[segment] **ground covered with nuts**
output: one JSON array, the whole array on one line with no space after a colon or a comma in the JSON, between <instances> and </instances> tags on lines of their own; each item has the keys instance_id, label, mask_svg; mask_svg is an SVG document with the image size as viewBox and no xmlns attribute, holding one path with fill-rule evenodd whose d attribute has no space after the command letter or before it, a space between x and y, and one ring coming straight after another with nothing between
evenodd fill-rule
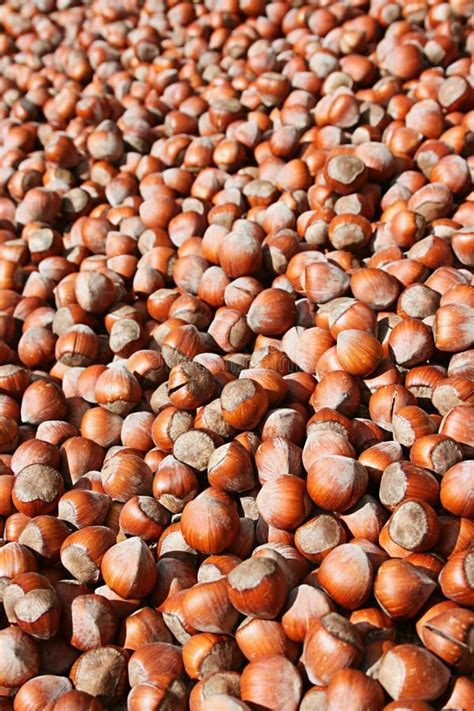
<instances>
[{"instance_id":1,"label":"ground covered with nuts","mask_svg":"<svg viewBox=\"0 0 474 711\"><path fill-rule=\"evenodd\" d=\"M0 711L418 711L474 709L474 191L474 0L203 0L5 0L0 3Z\"/></svg>"}]
</instances>

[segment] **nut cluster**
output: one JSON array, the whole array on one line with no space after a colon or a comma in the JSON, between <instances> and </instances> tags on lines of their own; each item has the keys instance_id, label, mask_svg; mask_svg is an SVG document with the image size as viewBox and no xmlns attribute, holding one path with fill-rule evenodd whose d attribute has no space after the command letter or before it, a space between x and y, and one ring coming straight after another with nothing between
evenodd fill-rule
<instances>
[{"instance_id":1,"label":"nut cluster","mask_svg":"<svg viewBox=\"0 0 474 711\"><path fill-rule=\"evenodd\" d=\"M474 8L471 0L86 0L6 0L0 4L0 711L252 711L371 711L472 709L474 694L474 153Z\"/></svg>"}]
</instances>

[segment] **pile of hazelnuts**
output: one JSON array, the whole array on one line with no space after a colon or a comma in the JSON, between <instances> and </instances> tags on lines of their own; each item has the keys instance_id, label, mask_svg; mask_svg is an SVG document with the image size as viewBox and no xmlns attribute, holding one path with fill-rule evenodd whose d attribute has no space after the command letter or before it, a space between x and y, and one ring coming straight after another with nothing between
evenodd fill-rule
<instances>
[{"instance_id":1,"label":"pile of hazelnuts","mask_svg":"<svg viewBox=\"0 0 474 711\"><path fill-rule=\"evenodd\" d=\"M474 6L472 0L6 0L0 4L0 711L387 711L472 710L474 702L474 105Z\"/></svg>"}]
</instances>

